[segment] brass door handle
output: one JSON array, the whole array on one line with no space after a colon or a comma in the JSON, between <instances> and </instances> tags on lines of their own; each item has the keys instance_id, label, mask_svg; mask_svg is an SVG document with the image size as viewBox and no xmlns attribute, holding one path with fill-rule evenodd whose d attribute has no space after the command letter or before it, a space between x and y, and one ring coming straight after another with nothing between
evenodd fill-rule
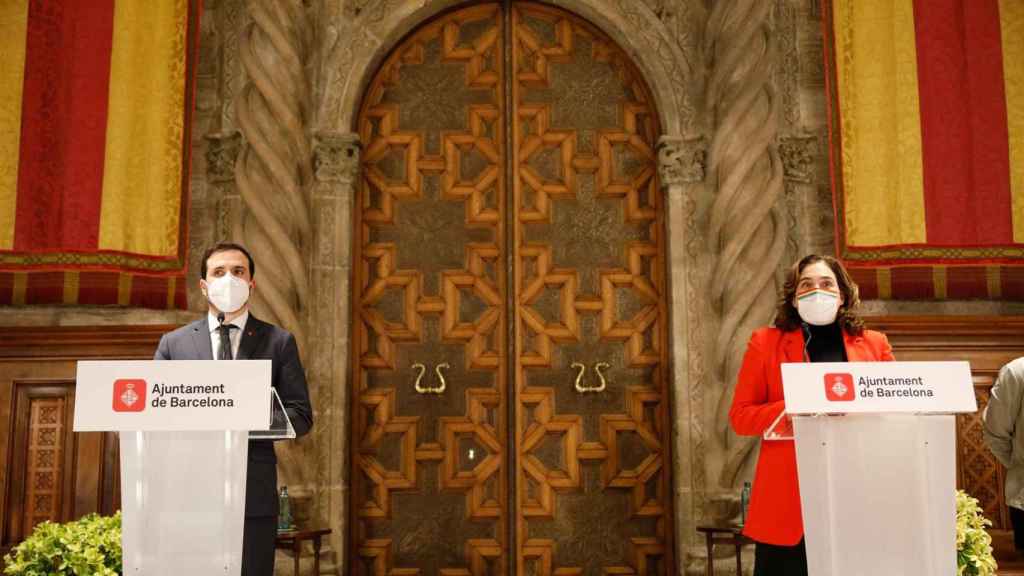
<instances>
[{"instance_id":1,"label":"brass door handle","mask_svg":"<svg viewBox=\"0 0 1024 576\"><path fill-rule=\"evenodd\" d=\"M589 391L596 392L601 392L605 390L607 386L607 382L603 370L610 368L610 364L603 362L599 362L595 364L594 370L597 374L600 382L598 386L590 388Z\"/></svg>"},{"instance_id":2,"label":"brass door handle","mask_svg":"<svg viewBox=\"0 0 1024 576\"><path fill-rule=\"evenodd\" d=\"M570 367L578 370L575 380L575 387L576 391L580 393L584 393L588 391L588 388L583 385L582 381L585 370L585 365L579 362L573 362Z\"/></svg>"},{"instance_id":3,"label":"brass door handle","mask_svg":"<svg viewBox=\"0 0 1024 576\"><path fill-rule=\"evenodd\" d=\"M429 387L425 387L421 385L421 381L426 371L426 366L421 363L414 363L411 367L416 370L418 370L418 374L416 377L414 384L414 388L417 393L424 394L429 393Z\"/></svg>"},{"instance_id":4,"label":"brass door handle","mask_svg":"<svg viewBox=\"0 0 1024 576\"><path fill-rule=\"evenodd\" d=\"M440 381L440 386L431 389L431 392L437 394L441 394L445 391L446 387L446 381L442 372L442 368L447 369L451 368L449 364L445 362L435 366L435 371Z\"/></svg>"},{"instance_id":5,"label":"brass door handle","mask_svg":"<svg viewBox=\"0 0 1024 576\"><path fill-rule=\"evenodd\" d=\"M418 371L414 384L414 388L417 393L424 394L442 394L446 388L446 381L441 370L450 368L449 363L442 363L435 366L435 371L440 382L440 386L426 386L421 383L422 379L425 374L427 369L425 365L421 363L415 363L410 366L414 369Z\"/></svg>"},{"instance_id":6,"label":"brass door handle","mask_svg":"<svg viewBox=\"0 0 1024 576\"><path fill-rule=\"evenodd\" d=\"M600 384L595 386L593 385L584 385L583 380L584 374L586 369L585 365L579 362L573 362L570 367L576 369L577 373L574 384L575 388L578 393L598 393L604 391L607 387L608 382L605 376L605 371L610 368L610 364L606 362L599 362L594 365L594 370L597 374Z\"/></svg>"}]
</instances>

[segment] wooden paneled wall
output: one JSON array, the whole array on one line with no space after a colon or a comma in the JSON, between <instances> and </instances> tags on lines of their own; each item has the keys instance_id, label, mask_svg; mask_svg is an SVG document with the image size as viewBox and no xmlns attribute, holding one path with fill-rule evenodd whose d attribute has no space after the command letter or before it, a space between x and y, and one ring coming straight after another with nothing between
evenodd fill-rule
<instances>
[{"instance_id":1,"label":"wooden paneled wall","mask_svg":"<svg viewBox=\"0 0 1024 576\"><path fill-rule=\"evenodd\" d=\"M0 553L4 553L30 533L33 527L44 520L67 521L92 512L111 514L120 507L118 445L114 433L77 433L72 432L76 361L87 359L151 359L161 335L173 326L119 327L0 327L0 463Z\"/></svg>"},{"instance_id":2,"label":"wooden paneled wall","mask_svg":"<svg viewBox=\"0 0 1024 576\"><path fill-rule=\"evenodd\" d=\"M877 317L868 319L869 327L886 332L893 347L897 360L912 361L965 360L970 362L979 409L977 413L960 415L957 424L957 485L979 499L987 517L993 521L993 529L1011 529L1003 494L1005 471L984 444L982 436L982 412L989 397L990 390L1001 367L1014 358L1024 355L1024 317L1016 316L993 317L989 316L979 317L901 316L897 317Z\"/></svg>"},{"instance_id":3,"label":"wooden paneled wall","mask_svg":"<svg viewBox=\"0 0 1024 576\"><path fill-rule=\"evenodd\" d=\"M82 359L150 359L162 334L173 326L114 327L0 327L0 463L0 554L24 538L34 525L44 520L66 521L94 511L109 514L119 508L117 440L113 434L72 432L74 401L75 361ZM979 408L983 408L999 368L1013 358L1024 355L1024 317L976 317L902 316L869 318L869 326L887 333L899 360L968 360L971 364ZM985 447L981 437L981 411L958 419L958 485L980 499L996 528L1010 528L1002 492L1004 472Z\"/></svg>"}]
</instances>

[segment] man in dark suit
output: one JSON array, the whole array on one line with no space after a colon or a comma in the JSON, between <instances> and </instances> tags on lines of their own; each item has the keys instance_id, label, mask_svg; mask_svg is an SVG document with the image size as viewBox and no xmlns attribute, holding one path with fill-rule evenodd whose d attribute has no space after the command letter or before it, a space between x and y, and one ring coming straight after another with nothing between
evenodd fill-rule
<instances>
[{"instance_id":1,"label":"man in dark suit","mask_svg":"<svg viewBox=\"0 0 1024 576\"><path fill-rule=\"evenodd\" d=\"M259 320L249 314L250 295L254 288L255 262L245 248L237 244L220 243L206 251L201 267L200 288L209 303L207 316L162 336L155 356L157 360L268 359L272 361L272 386L276 389L298 437L306 434L312 426L312 414L304 371L299 356L295 338L288 332L276 326ZM275 537L278 511L276 457L272 441L249 441L243 545L242 576L269 576L273 574Z\"/></svg>"}]
</instances>

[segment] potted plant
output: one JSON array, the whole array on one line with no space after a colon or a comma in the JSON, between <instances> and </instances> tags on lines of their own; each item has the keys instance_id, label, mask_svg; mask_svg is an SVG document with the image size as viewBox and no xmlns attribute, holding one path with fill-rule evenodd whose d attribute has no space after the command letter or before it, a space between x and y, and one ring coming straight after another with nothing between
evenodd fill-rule
<instances>
[{"instance_id":1,"label":"potted plant","mask_svg":"<svg viewBox=\"0 0 1024 576\"><path fill-rule=\"evenodd\" d=\"M4 574L11 576L74 575L118 576L122 569L121 530L121 515L119 511L113 516L107 517L91 514L76 521L60 524L47 522L37 525L30 536L10 551L4 558Z\"/></svg>"},{"instance_id":2,"label":"potted plant","mask_svg":"<svg viewBox=\"0 0 1024 576\"><path fill-rule=\"evenodd\" d=\"M996 574L997 565L993 557L991 539L985 528L993 523L984 516L977 499L972 497L962 490L958 490L956 494L957 526L956 532L957 554L957 576L992 576Z\"/></svg>"}]
</instances>

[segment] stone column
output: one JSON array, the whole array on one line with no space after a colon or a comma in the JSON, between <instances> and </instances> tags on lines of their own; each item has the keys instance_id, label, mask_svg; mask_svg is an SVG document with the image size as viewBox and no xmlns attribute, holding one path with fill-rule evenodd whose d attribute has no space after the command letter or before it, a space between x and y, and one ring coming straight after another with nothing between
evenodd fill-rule
<instances>
[{"instance_id":1,"label":"stone column","mask_svg":"<svg viewBox=\"0 0 1024 576\"><path fill-rule=\"evenodd\" d=\"M190 230L190 270L197 270L198 261L211 243L222 241L240 241L232 236L232 230L241 225L242 201L236 188L234 175L236 162L242 143L240 134L236 131L222 131L204 136L207 143L205 156L207 169L206 178L209 189L212 193L206 201L212 205L207 211L212 217L205 234L196 229ZM204 301L195 302L189 301L189 309L205 311ZM202 295L197 291L191 295L201 300ZM194 282L194 276L190 276L189 281Z\"/></svg>"},{"instance_id":2,"label":"stone column","mask_svg":"<svg viewBox=\"0 0 1024 576\"><path fill-rule=\"evenodd\" d=\"M236 162L241 146L241 135L236 131L206 135L207 145L206 153L207 169L207 181L220 193L213 232L216 240L231 238L231 231L240 226L242 202L236 187L234 174Z\"/></svg>"},{"instance_id":3,"label":"stone column","mask_svg":"<svg viewBox=\"0 0 1024 576\"><path fill-rule=\"evenodd\" d=\"M246 79L234 100L235 122L244 139L235 164L235 182L241 201L240 217L232 221L231 237L241 241L251 252L256 262L255 291L252 298L254 315L290 331L295 336L302 358L311 359L306 348L307 318L310 297L309 276L312 230L309 193L313 178L311 143L307 130L312 98L305 61L309 53L313 31L303 2L296 0L249 0L244 7L249 19L238 39L238 54ZM313 468L308 465L312 442L304 438L277 446L279 484L288 485L299 509L313 491Z\"/></svg>"},{"instance_id":4,"label":"stone column","mask_svg":"<svg viewBox=\"0 0 1024 576\"><path fill-rule=\"evenodd\" d=\"M712 7L705 34L705 51L711 59L706 101L714 127L708 158L708 184L713 198L707 218L707 239L714 264L709 278L709 293L719 324L714 345L711 377L716 383L718 401L714 411L713 435L724 456L713 463L719 488L728 490L736 487L741 469L757 445L755 437L737 437L729 427L727 414L735 380L751 330L772 320L776 297L776 275L785 254L787 234L786 218L780 204L783 188L783 167L777 150L778 108L772 77L775 63L774 42L770 21L773 3L760 0L720 0Z\"/></svg>"},{"instance_id":5,"label":"stone column","mask_svg":"<svg viewBox=\"0 0 1024 576\"><path fill-rule=\"evenodd\" d=\"M360 155L359 136L352 133L321 133L316 135L314 150L315 181L312 198L314 236L311 281L312 297L310 313L311 334L307 346L310 352L307 364L317 421L313 434L316 456L316 487L314 515L317 524L332 528L324 566L333 562L337 568L330 573L347 574L344 556L347 525L348 413L348 369L350 365L350 283L352 260L352 205L358 178Z\"/></svg>"},{"instance_id":6,"label":"stone column","mask_svg":"<svg viewBox=\"0 0 1024 576\"><path fill-rule=\"evenodd\" d=\"M693 528L702 515L704 494L698 488L704 485L703 406L705 391L702 377L693 378L693 367L703 365L700 332L700 319L705 313L705 299L700 296L702 290L692 282L700 276L692 269L701 252L701 236L697 228L697 199L703 195L704 186L707 143L703 137L687 139L677 136L664 136L658 143L659 180L665 196L671 323L672 413L674 417L672 441L675 523L681 530ZM695 546L694 535L679 533L676 545L677 573L684 574L693 554L703 548Z\"/></svg>"},{"instance_id":7,"label":"stone column","mask_svg":"<svg viewBox=\"0 0 1024 576\"><path fill-rule=\"evenodd\" d=\"M249 0L245 9L251 19L238 39L239 57L247 79L234 100L235 121L245 140L235 167L236 184L245 209L239 226L233 228L233 236L241 238L257 262L257 289L253 299L257 315L294 333L302 351L305 339L303 312L309 298L308 258L312 233L308 188L312 182L312 153L307 128L311 104L311 92L305 66L313 30L301 1ZM259 276L260 266L271 273Z\"/></svg>"},{"instance_id":8,"label":"stone column","mask_svg":"<svg viewBox=\"0 0 1024 576\"><path fill-rule=\"evenodd\" d=\"M790 214L794 222L791 240L799 257L806 253L830 253L834 242L831 197L828 188L822 190L826 194L820 194L815 169L820 153L820 146L818 137L811 135L796 135L780 138L779 150L784 172L786 196Z\"/></svg>"}]
</instances>

